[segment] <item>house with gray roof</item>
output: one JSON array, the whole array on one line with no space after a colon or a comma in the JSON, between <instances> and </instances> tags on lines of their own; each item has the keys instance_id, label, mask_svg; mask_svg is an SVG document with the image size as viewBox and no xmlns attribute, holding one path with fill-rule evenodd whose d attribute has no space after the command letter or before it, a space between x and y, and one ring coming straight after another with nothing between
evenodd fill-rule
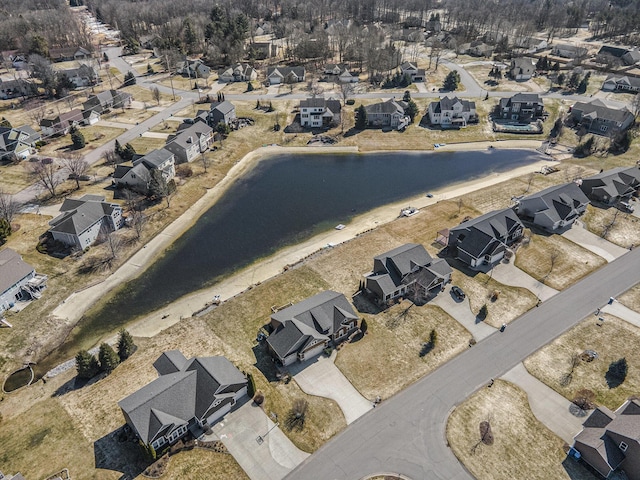
<instances>
[{"instance_id":1,"label":"house with gray roof","mask_svg":"<svg viewBox=\"0 0 640 480\"><path fill-rule=\"evenodd\" d=\"M524 123L528 123L534 121L543 117L544 113L544 106L543 101L538 94L530 93L518 93L509 98L501 98L499 104L499 109L501 118Z\"/></svg>"},{"instance_id":2,"label":"house with gray roof","mask_svg":"<svg viewBox=\"0 0 640 480\"><path fill-rule=\"evenodd\" d=\"M609 74L603 83L602 90L606 91L621 92L631 92L635 93L640 92L640 78L636 77L615 75L616 74Z\"/></svg>"},{"instance_id":3,"label":"house with gray roof","mask_svg":"<svg viewBox=\"0 0 640 480\"><path fill-rule=\"evenodd\" d=\"M124 223L121 206L115 203L105 202L104 196L94 195L85 195L78 199L66 198L60 208L61 214L48 223L51 227L48 231L54 239L72 247L83 250L95 242L101 231L112 232L121 228Z\"/></svg>"},{"instance_id":4,"label":"house with gray roof","mask_svg":"<svg viewBox=\"0 0 640 480\"><path fill-rule=\"evenodd\" d=\"M583 58L589 51L585 48L574 45L568 44L557 44L553 45L551 54L555 56L572 59L576 59Z\"/></svg>"},{"instance_id":5,"label":"house with gray roof","mask_svg":"<svg viewBox=\"0 0 640 480\"><path fill-rule=\"evenodd\" d=\"M79 109L75 109L68 112L62 113L54 118L45 118L40 121L40 126L42 134L46 136L65 135L69 133L70 129L84 122L83 112Z\"/></svg>"},{"instance_id":6,"label":"house with gray roof","mask_svg":"<svg viewBox=\"0 0 640 480\"><path fill-rule=\"evenodd\" d=\"M553 186L518 200L514 210L523 221L527 221L548 231L553 232L570 227L576 219L586 211L589 200L580 188L574 181L569 183Z\"/></svg>"},{"instance_id":7,"label":"house with gray roof","mask_svg":"<svg viewBox=\"0 0 640 480\"><path fill-rule=\"evenodd\" d=\"M444 128L449 128L466 127L468 123L476 121L478 119L475 102L458 99L456 96L452 97L446 96L436 102L430 102L428 109L428 113L431 124L436 125L440 125Z\"/></svg>"},{"instance_id":8,"label":"house with gray roof","mask_svg":"<svg viewBox=\"0 0 640 480\"><path fill-rule=\"evenodd\" d=\"M396 101L394 97L384 102L380 102L365 106L367 117L367 122L368 126L380 128L388 127L399 130L406 128L411 122L410 117L404 112L408 105L403 101Z\"/></svg>"},{"instance_id":9,"label":"house with gray roof","mask_svg":"<svg viewBox=\"0 0 640 480\"><path fill-rule=\"evenodd\" d=\"M305 67L295 67L278 66L274 67L268 67L266 77L269 85L285 84L289 84L301 82L305 80Z\"/></svg>"},{"instance_id":10,"label":"house with gray roof","mask_svg":"<svg viewBox=\"0 0 640 480\"><path fill-rule=\"evenodd\" d=\"M21 96L25 97L29 97L34 95L36 89L31 81L20 78L8 80L0 79L0 99L4 100L16 98Z\"/></svg>"},{"instance_id":11,"label":"house with gray roof","mask_svg":"<svg viewBox=\"0 0 640 480\"><path fill-rule=\"evenodd\" d=\"M428 297L434 296L450 281L452 270L448 263L443 259L433 259L422 245L409 243L374 257L373 271L365 275L365 290L374 296L380 305L386 305L394 299L401 296Z\"/></svg>"},{"instance_id":12,"label":"house with gray roof","mask_svg":"<svg viewBox=\"0 0 640 480\"><path fill-rule=\"evenodd\" d=\"M465 263L475 270L487 265L492 265L501 260L504 256L507 249L522 237L524 231L524 227L515 212L510 208L490 212L477 218L465 221L449 230L447 246L451 255Z\"/></svg>"},{"instance_id":13,"label":"house with gray roof","mask_svg":"<svg viewBox=\"0 0 640 480\"><path fill-rule=\"evenodd\" d=\"M107 112L114 108L125 108L130 106L133 100L132 94L119 90L107 90L97 94L89 96L86 102L83 103L83 110L87 111L92 110L100 114Z\"/></svg>"},{"instance_id":14,"label":"house with gray roof","mask_svg":"<svg viewBox=\"0 0 640 480\"><path fill-rule=\"evenodd\" d=\"M426 76L425 69L419 69L416 63L410 62L405 62L400 65L401 72L405 76L409 76L412 82L424 82Z\"/></svg>"},{"instance_id":15,"label":"house with gray roof","mask_svg":"<svg viewBox=\"0 0 640 480\"><path fill-rule=\"evenodd\" d=\"M343 294L333 291L325 291L275 313L271 317L272 333L267 339L269 350L277 361L283 365L289 365L295 362L309 360L320 354L327 346L339 343L348 337L359 325L358 317Z\"/></svg>"},{"instance_id":16,"label":"house with gray roof","mask_svg":"<svg viewBox=\"0 0 640 480\"><path fill-rule=\"evenodd\" d=\"M609 478L614 471L619 470L623 471L629 480L640 480L640 401L636 399L628 400L614 412L603 406L597 407L584 422L582 431L575 436L573 448L579 452L583 460L605 478Z\"/></svg>"},{"instance_id":17,"label":"house with gray roof","mask_svg":"<svg viewBox=\"0 0 640 480\"><path fill-rule=\"evenodd\" d=\"M580 188L590 200L607 205L614 205L621 201L627 200L639 190L640 186L640 168L636 167L620 167L611 169L581 180L580 184Z\"/></svg>"},{"instance_id":18,"label":"house with gray roof","mask_svg":"<svg viewBox=\"0 0 640 480\"><path fill-rule=\"evenodd\" d=\"M213 129L205 123L197 120L196 122L179 131L174 135L168 137L167 142L164 148L175 155L175 162L179 164L193 161L200 154L204 152L209 148L213 141Z\"/></svg>"},{"instance_id":19,"label":"house with gray roof","mask_svg":"<svg viewBox=\"0 0 640 480\"><path fill-rule=\"evenodd\" d=\"M302 127L311 128L317 128L326 127L339 124L341 116L341 104L339 100L331 99L326 99L323 97L313 97L301 101L299 106L300 110L300 123Z\"/></svg>"},{"instance_id":20,"label":"house with gray roof","mask_svg":"<svg viewBox=\"0 0 640 480\"><path fill-rule=\"evenodd\" d=\"M225 69L221 69L219 72L218 81L222 83L237 82L246 82L256 80L257 76L256 70L248 64L238 63Z\"/></svg>"},{"instance_id":21,"label":"house with gray roof","mask_svg":"<svg viewBox=\"0 0 640 480\"><path fill-rule=\"evenodd\" d=\"M173 444L189 432L200 432L216 422L236 405L237 401L247 394L247 379L229 360L221 356L187 358L178 350L164 352L153 365L160 377L118 402L127 423L138 436L141 442L152 447L157 451L166 445Z\"/></svg>"},{"instance_id":22,"label":"house with gray roof","mask_svg":"<svg viewBox=\"0 0 640 480\"><path fill-rule=\"evenodd\" d=\"M531 79L537 69L533 61L533 59L525 57L519 57L511 60L510 66L508 71L511 78L517 81L525 81Z\"/></svg>"},{"instance_id":23,"label":"house with gray roof","mask_svg":"<svg viewBox=\"0 0 640 480\"><path fill-rule=\"evenodd\" d=\"M99 83L99 73L91 66L84 64L77 68L58 70L59 74L66 76L69 81L77 88L90 86Z\"/></svg>"},{"instance_id":24,"label":"house with gray roof","mask_svg":"<svg viewBox=\"0 0 640 480\"><path fill-rule=\"evenodd\" d=\"M202 60L198 59L193 60L187 60L178 64L176 71L186 77L196 79L201 78L206 79L210 76L211 72L211 68L205 64Z\"/></svg>"},{"instance_id":25,"label":"house with gray roof","mask_svg":"<svg viewBox=\"0 0 640 480\"><path fill-rule=\"evenodd\" d=\"M232 120L236 119L236 112L235 107L230 101L222 100L224 101L213 102L210 107L209 118L209 125L215 128L220 122L229 125Z\"/></svg>"},{"instance_id":26,"label":"house with gray roof","mask_svg":"<svg viewBox=\"0 0 640 480\"><path fill-rule=\"evenodd\" d=\"M576 124L585 128L587 132L602 135L613 135L625 131L634 123L635 117L626 107L618 108L611 107L599 99L595 99L590 102L579 102L575 103L571 110L570 116Z\"/></svg>"},{"instance_id":27,"label":"house with gray roof","mask_svg":"<svg viewBox=\"0 0 640 480\"><path fill-rule=\"evenodd\" d=\"M47 277L36 273L35 268L25 262L17 252L9 248L0 250L0 313L13 307L17 301L40 298L41 292L46 286Z\"/></svg>"},{"instance_id":28,"label":"house with gray roof","mask_svg":"<svg viewBox=\"0 0 640 480\"><path fill-rule=\"evenodd\" d=\"M160 149L154 150L128 164L128 163L117 164L113 176L113 182L116 188L127 188L145 195L149 194L149 190L153 179L152 172L156 170L160 171L165 182L170 182L175 176L175 154L164 148Z\"/></svg>"},{"instance_id":29,"label":"house with gray roof","mask_svg":"<svg viewBox=\"0 0 640 480\"><path fill-rule=\"evenodd\" d=\"M0 160L5 159L25 159L31 154L35 153L36 143L42 139L41 135L28 125L14 128L6 127L0 127Z\"/></svg>"}]
</instances>

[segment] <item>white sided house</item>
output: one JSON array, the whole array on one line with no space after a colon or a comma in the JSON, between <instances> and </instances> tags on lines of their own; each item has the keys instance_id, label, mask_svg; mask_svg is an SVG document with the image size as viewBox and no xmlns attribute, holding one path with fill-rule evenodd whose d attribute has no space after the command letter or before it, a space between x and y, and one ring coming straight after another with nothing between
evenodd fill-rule
<instances>
[{"instance_id":1,"label":"white sided house","mask_svg":"<svg viewBox=\"0 0 640 480\"><path fill-rule=\"evenodd\" d=\"M339 343L347 338L359 325L359 320L353 309L343 294L333 291L324 291L319 294L309 298L275 313L271 317L271 325L274 330L267 339L268 348L277 362L285 366L317 357L328 345Z\"/></svg>"},{"instance_id":2,"label":"white sided house","mask_svg":"<svg viewBox=\"0 0 640 480\"><path fill-rule=\"evenodd\" d=\"M267 70L267 83L270 85L285 84L291 84L305 81L305 67L294 67L278 66L276 67L269 67Z\"/></svg>"},{"instance_id":3,"label":"white sided house","mask_svg":"<svg viewBox=\"0 0 640 480\"><path fill-rule=\"evenodd\" d=\"M311 128L319 128L327 126L339 124L341 113L341 104L339 100L330 99L326 99L322 97L315 97L300 101L300 122L302 127Z\"/></svg>"},{"instance_id":4,"label":"white sided house","mask_svg":"<svg viewBox=\"0 0 640 480\"><path fill-rule=\"evenodd\" d=\"M46 276L37 274L32 266L23 261L22 257L16 252L8 247L0 251L0 313L13 307L17 301L39 298L43 289L46 288Z\"/></svg>"},{"instance_id":5,"label":"white sided house","mask_svg":"<svg viewBox=\"0 0 640 480\"><path fill-rule=\"evenodd\" d=\"M466 100L461 100L456 97L450 97L446 96L439 101L430 103L428 109L429 121L434 125L440 125L444 128L466 127L469 122L477 120L476 106L474 102Z\"/></svg>"},{"instance_id":6,"label":"white sided house","mask_svg":"<svg viewBox=\"0 0 640 480\"><path fill-rule=\"evenodd\" d=\"M175 162L179 164L191 162L199 155L207 150L213 141L213 129L204 122L198 121L179 131L175 135L168 137L167 142L164 148L175 155Z\"/></svg>"},{"instance_id":7,"label":"white sided house","mask_svg":"<svg viewBox=\"0 0 640 480\"><path fill-rule=\"evenodd\" d=\"M98 237L102 228L106 228L109 232L117 230L122 227L124 222L121 205L105 202L104 196L94 195L85 195L79 199L66 198L60 209L61 214L49 222L50 227L49 231L55 240L59 241L69 246L83 250L94 243Z\"/></svg>"},{"instance_id":8,"label":"white sided house","mask_svg":"<svg viewBox=\"0 0 640 480\"><path fill-rule=\"evenodd\" d=\"M231 410L238 400L247 395L247 379L229 360L221 356L185 358L179 350L172 350L164 353L152 364L160 376L153 381L122 400L118 404L127 423L138 436L141 442L157 451L163 447L174 443L190 431L197 437Z\"/></svg>"},{"instance_id":9,"label":"white sided house","mask_svg":"<svg viewBox=\"0 0 640 480\"><path fill-rule=\"evenodd\" d=\"M145 195L149 193L149 189L153 178L152 173L155 170L160 171L163 178L167 183L175 177L175 155L163 147L162 149L154 150L143 156L133 161L131 165L123 164L117 165L113 176L114 185L118 188L127 188L141 193Z\"/></svg>"}]
</instances>

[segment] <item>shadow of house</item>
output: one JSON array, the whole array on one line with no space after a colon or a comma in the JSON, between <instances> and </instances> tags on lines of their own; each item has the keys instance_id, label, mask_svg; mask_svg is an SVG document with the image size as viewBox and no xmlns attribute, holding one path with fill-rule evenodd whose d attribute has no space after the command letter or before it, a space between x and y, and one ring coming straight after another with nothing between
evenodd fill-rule
<instances>
[{"instance_id":1,"label":"shadow of house","mask_svg":"<svg viewBox=\"0 0 640 480\"><path fill-rule=\"evenodd\" d=\"M129 429L127 425L123 426L111 432L94 442L94 459L96 468L114 471L122 473L122 478L129 479L138 477L153 461L146 456L139 444L136 435Z\"/></svg>"},{"instance_id":2,"label":"shadow of house","mask_svg":"<svg viewBox=\"0 0 640 480\"><path fill-rule=\"evenodd\" d=\"M268 382L275 382L279 381L278 375L279 371L278 366L277 366L266 342L259 342L252 348L256 361L253 365L261 372Z\"/></svg>"}]
</instances>

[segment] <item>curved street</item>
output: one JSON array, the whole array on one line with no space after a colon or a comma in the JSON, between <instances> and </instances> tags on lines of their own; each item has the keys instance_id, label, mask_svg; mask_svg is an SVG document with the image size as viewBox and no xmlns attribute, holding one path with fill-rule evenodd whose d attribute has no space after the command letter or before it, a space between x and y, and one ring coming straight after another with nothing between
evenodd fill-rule
<instances>
[{"instance_id":1,"label":"curved street","mask_svg":"<svg viewBox=\"0 0 640 480\"><path fill-rule=\"evenodd\" d=\"M316 452L287 476L287 480L353 480L383 472L400 473L412 479L466 480L474 478L459 462L447 445L446 434L447 419L452 410L477 390L484 387L492 378L498 378L517 364L607 303L608 299L624 292L640 280L640 248L629 252L528 312L510 324L504 333L496 332L360 418ZM387 372L371 372L372 375L386 374L394 375L392 364Z\"/></svg>"}]
</instances>

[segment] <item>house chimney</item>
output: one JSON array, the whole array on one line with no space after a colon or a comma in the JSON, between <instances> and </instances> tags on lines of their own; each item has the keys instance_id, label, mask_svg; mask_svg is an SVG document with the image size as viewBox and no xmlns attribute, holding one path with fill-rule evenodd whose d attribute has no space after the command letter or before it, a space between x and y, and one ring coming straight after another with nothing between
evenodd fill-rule
<instances>
[{"instance_id":1,"label":"house chimney","mask_svg":"<svg viewBox=\"0 0 640 480\"><path fill-rule=\"evenodd\" d=\"M193 137L191 136L189 136L187 140L187 143L193 143Z\"/></svg>"}]
</instances>

